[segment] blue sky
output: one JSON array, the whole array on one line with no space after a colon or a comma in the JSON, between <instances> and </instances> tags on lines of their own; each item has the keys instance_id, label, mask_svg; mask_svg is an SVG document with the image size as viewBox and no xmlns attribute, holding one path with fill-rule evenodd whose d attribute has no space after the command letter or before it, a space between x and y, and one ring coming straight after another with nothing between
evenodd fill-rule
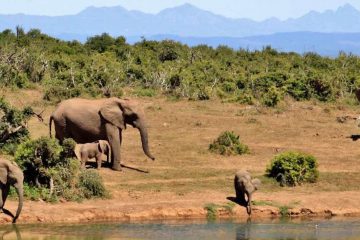
<instances>
[{"instance_id":1,"label":"blue sky","mask_svg":"<svg viewBox=\"0 0 360 240\"><path fill-rule=\"evenodd\" d=\"M165 8L171 7L183 4L187 2L200 8L205 9L218 14L234 18L250 18L256 20L261 20L272 17L276 17L282 19L286 19L290 17L298 17L312 10L319 11L324 11L328 9L335 9L347 3L349 3L360 10L360 0L60 0L56 1L52 0L0 0L0 14L6 14L21 13L41 15L56 15L75 14L89 6L113 6L120 5L128 9L134 10L138 10L150 13L156 13Z\"/></svg>"}]
</instances>

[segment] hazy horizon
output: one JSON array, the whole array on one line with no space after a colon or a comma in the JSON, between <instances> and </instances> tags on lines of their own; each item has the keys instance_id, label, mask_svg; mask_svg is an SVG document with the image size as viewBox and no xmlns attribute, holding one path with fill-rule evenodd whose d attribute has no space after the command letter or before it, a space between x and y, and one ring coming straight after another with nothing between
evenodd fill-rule
<instances>
[{"instance_id":1,"label":"hazy horizon","mask_svg":"<svg viewBox=\"0 0 360 240\"><path fill-rule=\"evenodd\" d=\"M330 0L326 1L298 0L275 0L271 1L263 0L255 0L251 2L243 0L224 0L220 2L213 0L208 1L204 0L195 0L191 1L183 0L154 0L150 2L146 0L107 0L103 1L99 0L79 0L75 2L68 0L64 0L60 2L51 2L44 0L2 0L0 4L0 14L15 14L19 13L35 15L55 16L76 14L90 6L99 7L120 6L130 10L137 10L142 12L155 14L167 8L174 7L188 3L202 9L207 10L220 15L231 18L247 18L259 21L274 17L283 20L290 18L297 18L311 11L323 12L327 10L334 10L346 4L350 4L354 7L360 10L360 1L356 0Z\"/></svg>"}]
</instances>

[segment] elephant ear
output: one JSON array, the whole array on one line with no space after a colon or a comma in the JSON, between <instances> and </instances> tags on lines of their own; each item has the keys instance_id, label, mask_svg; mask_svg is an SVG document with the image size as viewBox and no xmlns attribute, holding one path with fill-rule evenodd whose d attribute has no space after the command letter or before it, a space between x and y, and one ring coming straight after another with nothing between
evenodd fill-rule
<instances>
[{"instance_id":1,"label":"elephant ear","mask_svg":"<svg viewBox=\"0 0 360 240\"><path fill-rule=\"evenodd\" d=\"M124 129L126 128L124 119L123 112L119 105L115 102L110 102L105 105L100 109L100 113L103 118L107 121L111 123L119 128Z\"/></svg>"},{"instance_id":2,"label":"elephant ear","mask_svg":"<svg viewBox=\"0 0 360 240\"><path fill-rule=\"evenodd\" d=\"M103 150L102 144L99 140L97 143L97 145L99 152L104 153L104 148Z\"/></svg>"},{"instance_id":3,"label":"elephant ear","mask_svg":"<svg viewBox=\"0 0 360 240\"><path fill-rule=\"evenodd\" d=\"M106 151L107 143L102 140L100 140L96 143L98 143L98 149L101 153L105 153Z\"/></svg>"},{"instance_id":4,"label":"elephant ear","mask_svg":"<svg viewBox=\"0 0 360 240\"><path fill-rule=\"evenodd\" d=\"M251 181L255 188L257 190L261 184L261 180L257 178L253 179Z\"/></svg>"}]
</instances>

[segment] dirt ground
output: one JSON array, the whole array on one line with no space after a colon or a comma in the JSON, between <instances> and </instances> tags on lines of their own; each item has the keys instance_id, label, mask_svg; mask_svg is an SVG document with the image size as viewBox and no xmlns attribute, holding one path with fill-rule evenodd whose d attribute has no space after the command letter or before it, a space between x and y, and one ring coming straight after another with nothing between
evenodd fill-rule
<instances>
[{"instance_id":1,"label":"dirt ground","mask_svg":"<svg viewBox=\"0 0 360 240\"><path fill-rule=\"evenodd\" d=\"M343 118L345 122L339 122L336 118L345 116L358 117L360 108L340 105L315 102L295 102L288 99L278 107L273 109L229 103L222 103L218 100L202 101L191 101L185 100L175 101L164 98L143 98L137 99L144 106L149 126L149 138L151 150L156 159L152 161L143 154L138 130L129 127L123 134L122 154L124 167L122 173L103 167L100 172L108 189L111 193L111 199L85 201L81 203L70 202L48 203L37 201L26 201L18 222L69 222L115 220L126 221L170 219L207 218L206 206L216 204L219 217L247 218L245 208L231 205L227 197L234 197L233 176L238 169L246 169L263 181L261 189L254 194L255 205L253 211L253 218L266 218L280 216L280 212L285 210L293 216L360 216L360 163L360 143L347 138L352 134L360 134L359 122L349 118ZM320 175L318 183L284 188L263 176L267 165L276 154L287 150L298 150L312 154L318 159ZM239 134L241 141L249 146L251 153L246 155L226 157L210 153L207 146L224 130L231 130ZM33 90L18 92L5 92L6 99L17 106L32 105L37 112L46 109L44 115L46 123L54 107L43 103L41 99L41 92ZM28 123L33 138L48 135L48 126L34 118ZM12 211L16 211L17 201L9 201L5 206ZM10 222L10 218L1 213L0 222Z\"/></svg>"}]
</instances>

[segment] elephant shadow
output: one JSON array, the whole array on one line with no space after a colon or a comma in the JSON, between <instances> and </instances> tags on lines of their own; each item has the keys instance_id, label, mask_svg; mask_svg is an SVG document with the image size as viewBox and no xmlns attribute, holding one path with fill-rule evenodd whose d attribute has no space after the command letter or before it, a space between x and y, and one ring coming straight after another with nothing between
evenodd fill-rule
<instances>
[{"instance_id":1,"label":"elephant shadow","mask_svg":"<svg viewBox=\"0 0 360 240\"><path fill-rule=\"evenodd\" d=\"M245 208L247 208L247 201L246 203L245 199L241 200L235 197L229 196L231 197L227 197L227 199Z\"/></svg>"},{"instance_id":2,"label":"elephant shadow","mask_svg":"<svg viewBox=\"0 0 360 240\"><path fill-rule=\"evenodd\" d=\"M127 169L132 170L143 173L147 173L148 175L149 171L148 170L144 170L137 168L129 166L122 164L121 165L122 167Z\"/></svg>"},{"instance_id":3,"label":"elephant shadow","mask_svg":"<svg viewBox=\"0 0 360 240\"><path fill-rule=\"evenodd\" d=\"M353 134L349 136L346 138L350 138L354 141L358 141L356 140L360 139L360 135L358 134Z\"/></svg>"},{"instance_id":4,"label":"elephant shadow","mask_svg":"<svg viewBox=\"0 0 360 240\"><path fill-rule=\"evenodd\" d=\"M2 214L3 213L11 217L12 218L16 217L10 212L10 211L5 208L3 208L2 210Z\"/></svg>"},{"instance_id":5,"label":"elephant shadow","mask_svg":"<svg viewBox=\"0 0 360 240\"><path fill-rule=\"evenodd\" d=\"M148 170L144 170L134 167L129 166L127 165L121 164L121 167L138 172L143 173L144 173L148 174L149 172ZM86 168L96 169L97 167L97 163L95 162L88 162L86 166ZM106 162L103 162L102 164L102 168L103 167L111 168L111 164Z\"/></svg>"}]
</instances>

